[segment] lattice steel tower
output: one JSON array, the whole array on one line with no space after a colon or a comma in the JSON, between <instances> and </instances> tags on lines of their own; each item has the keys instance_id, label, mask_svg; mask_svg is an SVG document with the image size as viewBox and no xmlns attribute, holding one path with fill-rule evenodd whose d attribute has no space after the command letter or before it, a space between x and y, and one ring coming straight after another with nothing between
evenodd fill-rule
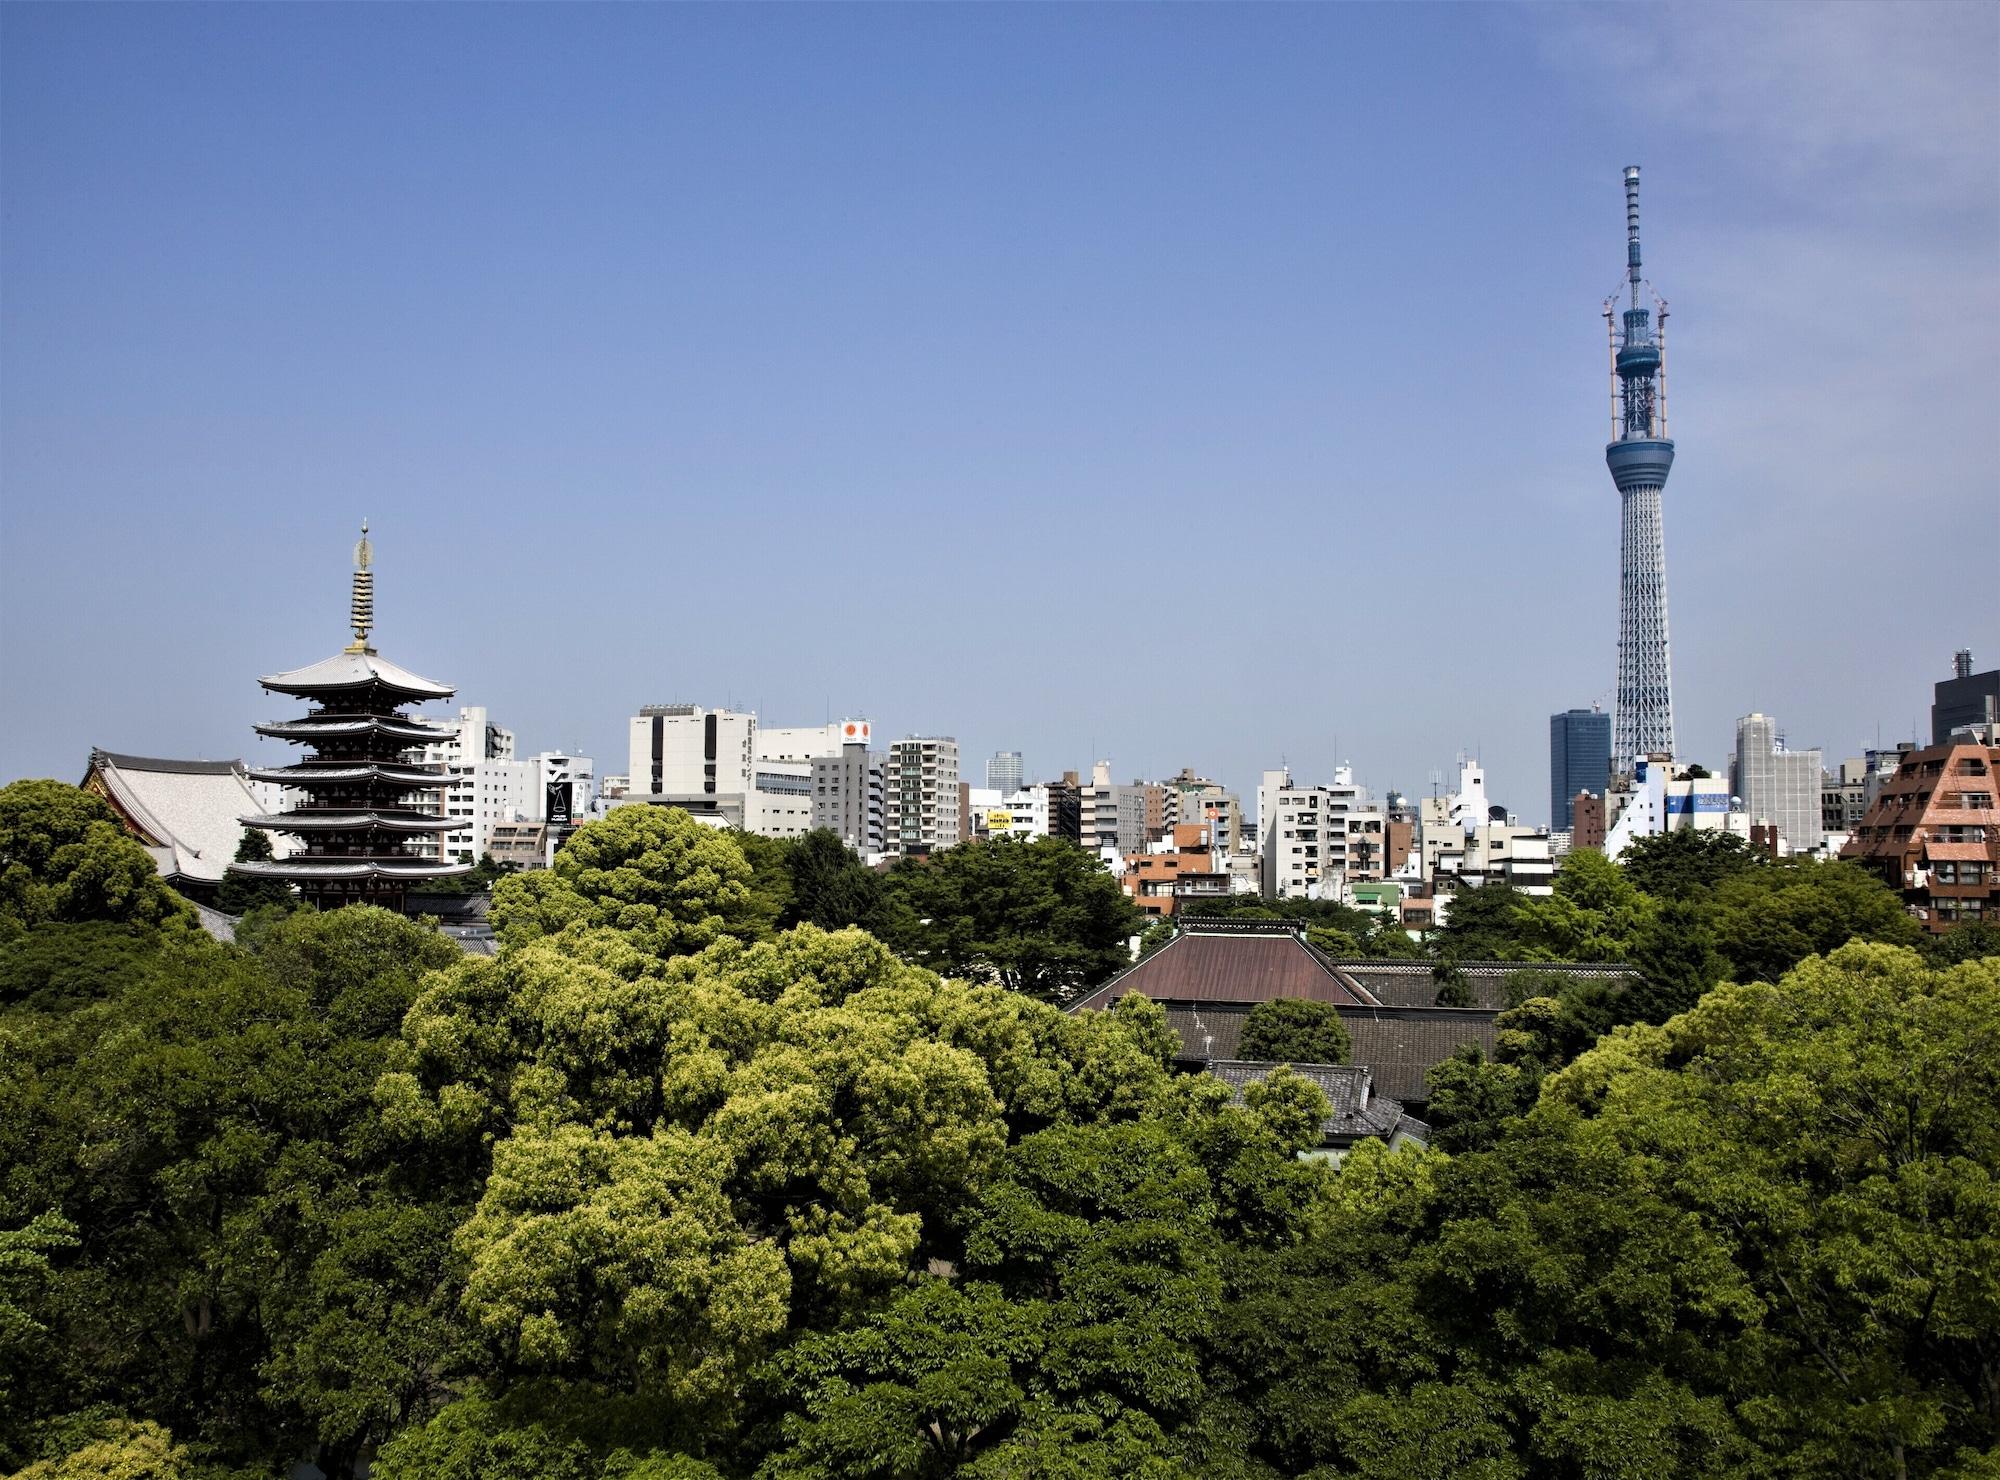
<instances>
[{"instance_id":1,"label":"lattice steel tower","mask_svg":"<svg viewBox=\"0 0 2000 1480\"><path fill-rule=\"evenodd\" d=\"M1620 621L1614 739L1614 765L1623 771L1639 755L1674 752L1667 595L1661 497L1674 457L1674 443L1667 438L1663 336L1668 305L1656 299L1658 330L1642 294L1637 165L1624 170L1628 235L1627 279L1630 297L1620 327L1616 296L1604 304L1611 349L1612 439L1605 456L1621 498Z\"/></svg>"}]
</instances>

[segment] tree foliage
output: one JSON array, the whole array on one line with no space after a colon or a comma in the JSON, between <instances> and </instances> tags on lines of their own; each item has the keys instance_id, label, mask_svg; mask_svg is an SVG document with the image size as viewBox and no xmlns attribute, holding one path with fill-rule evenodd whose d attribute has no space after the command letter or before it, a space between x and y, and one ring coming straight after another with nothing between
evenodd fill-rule
<instances>
[{"instance_id":1,"label":"tree foliage","mask_svg":"<svg viewBox=\"0 0 2000 1480\"><path fill-rule=\"evenodd\" d=\"M150 853L128 834L108 805L80 789L50 780L23 780L0 789L0 935L11 935L47 922L105 921L138 926L193 927L193 909L161 880Z\"/></svg>"},{"instance_id":2,"label":"tree foliage","mask_svg":"<svg viewBox=\"0 0 2000 1480\"><path fill-rule=\"evenodd\" d=\"M927 858L902 861L888 876L889 894L902 919L890 927L898 948L942 973L990 981L1048 1000L1067 1001L1130 962L1129 939L1140 932L1145 920L1117 883L1086 851L1062 838L998 839L965 843Z\"/></svg>"},{"instance_id":3,"label":"tree foliage","mask_svg":"<svg viewBox=\"0 0 2000 1480\"><path fill-rule=\"evenodd\" d=\"M1346 1064L1351 1056L1352 1040L1334 1004L1293 998L1280 998L1256 1004L1246 1016L1241 1030L1239 1052L1243 1059L1303 1064Z\"/></svg>"}]
</instances>

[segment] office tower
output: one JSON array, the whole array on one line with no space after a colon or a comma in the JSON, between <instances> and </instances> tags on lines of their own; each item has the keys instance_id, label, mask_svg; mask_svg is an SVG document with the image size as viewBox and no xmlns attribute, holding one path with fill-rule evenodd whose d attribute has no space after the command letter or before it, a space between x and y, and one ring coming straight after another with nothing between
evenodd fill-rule
<instances>
[{"instance_id":1,"label":"office tower","mask_svg":"<svg viewBox=\"0 0 2000 1480\"><path fill-rule=\"evenodd\" d=\"M986 788L999 791L1003 798L1021 790L1023 779L1023 754L1018 751L1001 751L996 753L985 763Z\"/></svg>"},{"instance_id":2,"label":"office tower","mask_svg":"<svg viewBox=\"0 0 2000 1480\"><path fill-rule=\"evenodd\" d=\"M1550 772L1551 828L1564 832L1574 828L1573 802L1577 794L1584 791L1603 798L1609 785L1612 735L1611 717L1596 708L1569 710L1550 716Z\"/></svg>"},{"instance_id":3,"label":"office tower","mask_svg":"<svg viewBox=\"0 0 2000 1480\"><path fill-rule=\"evenodd\" d=\"M1932 713L1932 745L1948 743L1955 728L1968 725L2000 723L2000 668L1975 674L1972 669L1972 655L1969 649L1961 649L1954 656L1954 678L1935 683Z\"/></svg>"}]
</instances>

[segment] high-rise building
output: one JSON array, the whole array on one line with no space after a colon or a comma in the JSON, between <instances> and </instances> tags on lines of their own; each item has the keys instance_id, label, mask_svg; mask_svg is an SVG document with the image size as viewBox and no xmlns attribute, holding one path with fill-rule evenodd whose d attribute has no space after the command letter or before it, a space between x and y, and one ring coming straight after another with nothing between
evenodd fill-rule
<instances>
[{"instance_id":1,"label":"high-rise building","mask_svg":"<svg viewBox=\"0 0 2000 1480\"><path fill-rule=\"evenodd\" d=\"M908 737L890 744L884 774L885 848L892 855L924 854L952 847L958 843L960 806L958 746L952 737Z\"/></svg>"},{"instance_id":2,"label":"high-rise building","mask_svg":"<svg viewBox=\"0 0 2000 1480\"><path fill-rule=\"evenodd\" d=\"M1551 827L1557 831L1570 830L1574 827L1573 802L1577 794L1584 791L1603 798L1609 785L1612 735L1611 717L1595 707L1588 709L1572 709L1550 716L1550 773Z\"/></svg>"},{"instance_id":3,"label":"high-rise building","mask_svg":"<svg viewBox=\"0 0 2000 1480\"><path fill-rule=\"evenodd\" d=\"M999 792L1003 798L1021 790L1023 778L1023 754L1019 751L1001 751L995 753L985 764L986 787Z\"/></svg>"},{"instance_id":4,"label":"high-rise building","mask_svg":"<svg viewBox=\"0 0 2000 1480\"><path fill-rule=\"evenodd\" d=\"M1935 684L1932 711L1933 746L1948 743L1954 729L1967 725L2000 723L2000 668L1976 674L1972 671L1972 655L1969 649L1961 649L1954 656L1954 677Z\"/></svg>"},{"instance_id":5,"label":"high-rise building","mask_svg":"<svg viewBox=\"0 0 2000 1480\"><path fill-rule=\"evenodd\" d=\"M1624 169L1627 217L1629 303L1622 313L1622 327L1614 321L1616 298L1606 301L1604 312L1611 338L1613 435L1605 456L1621 499L1620 614L1615 745L1619 769L1629 768L1636 756L1674 754L1675 744L1672 705L1667 592L1661 495L1674 459L1674 444L1667 436L1663 345L1666 304L1657 300L1658 334L1642 278L1639 218L1639 167Z\"/></svg>"},{"instance_id":6,"label":"high-rise building","mask_svg":"<svg viewBox=\"0 0 2000 1480\"><path fill-rule=\"evenodd\" d=\"M1750 823L1775 823L1785 843L1793 853L1811 852L1823 842L1822 781L1822 752L1818 749L1791 751L1771 717L1756 712L1738 719L1735 746L1730 772L1732 793L1740 800Z\"/></svg>"},{"instance_id":7,"label":"high-rise building","mask_svg":"<svg viewBox=\"0 0 2000 1480\"><path fill-rule=\"evenodd\" d=\"M812 759L812 827L834 831L849 848L865 858L884 852L885 772L883 756L870 750L864 740L844 743L836 754Z\"/></svg>"}]
</instances>

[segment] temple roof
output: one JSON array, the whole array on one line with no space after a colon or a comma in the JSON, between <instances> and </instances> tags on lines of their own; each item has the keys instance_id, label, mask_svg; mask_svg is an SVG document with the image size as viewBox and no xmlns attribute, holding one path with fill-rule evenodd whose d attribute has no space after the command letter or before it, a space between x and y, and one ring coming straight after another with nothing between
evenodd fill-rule
<instances>
[{"instance_id":1,"label":"temple roof","mask_svg":"<svg viewBox=\"0 0 2000 1480\"><path fill-rule=\"evenodd\" d=\"M371 651L346 650L302 668L259 678L260 685L272 691L302 696L360 690L375 686L419 700L448 698L455 692L453 688L416 675Z\"/></svg>"},{"instance_id":2,"label":"temple roof","mask_svg":"<svg viewBox=\"0 0 2000 1480\"><path fill-rule=\"evenodd\" d=\"M292 811L275 815L251 815L240 818L242 825L268 830L291 832L380 830L405 833L446 832L465 826L461 821L429 814L405 813L401 814L372 811L352 812L332 812Z\"/></svg>"},{"instance_id":3,"label":"temple roof","mask_svg":"<svg viewBox=\"0 0 2000 1480\"><path fill-rule=\"evenodd\" d=\"M82 787L106 799L152 856L162 876L216 884L221 880L243 837L242 812L261 807L262 801L249 786L241 761L190 761L134 756L93 749Z\"/></svg>"},{"instance_id":4,"label":"temple roof","mask_svg":"<svg viewBox=\"0 0 2000 1480\"><path fill-rule=\"evenodd\" d=\"M455 876L471 872L474 865L415 859L386 861L363 858L317 857L297 855L282 861L236 863L231 871L246 875L300 881L311 879L365 879L369 878L423 880Z\"/></svg>"},{"instance_id":5,"label":"temple roof","mask_svg":"<svg viewBox=\"0 0 2000 1480\"><path fill-rule=\"evenodd\" d=\"M292 740L315 741L327 738L381 734L391 737L420 741L448 739L456 733L454 729L400 716L349 715L309 715L299 719L255 725L256 732L267 737Z\"/></svg>"},{"instance_id":6,"label":"temple roof","mask_svg":"<svg viewBox=\"0 0 2000 1480\"><path fill-rule=\"evenodd\" d=\"M424 766L387 763L337 764L306 764L278 767L261 767L247 772L249 778L289 786L322 783L380 780L411 789L447 788L453 784L454 778L445 772Z\"/></svg>"}]
</instances>

